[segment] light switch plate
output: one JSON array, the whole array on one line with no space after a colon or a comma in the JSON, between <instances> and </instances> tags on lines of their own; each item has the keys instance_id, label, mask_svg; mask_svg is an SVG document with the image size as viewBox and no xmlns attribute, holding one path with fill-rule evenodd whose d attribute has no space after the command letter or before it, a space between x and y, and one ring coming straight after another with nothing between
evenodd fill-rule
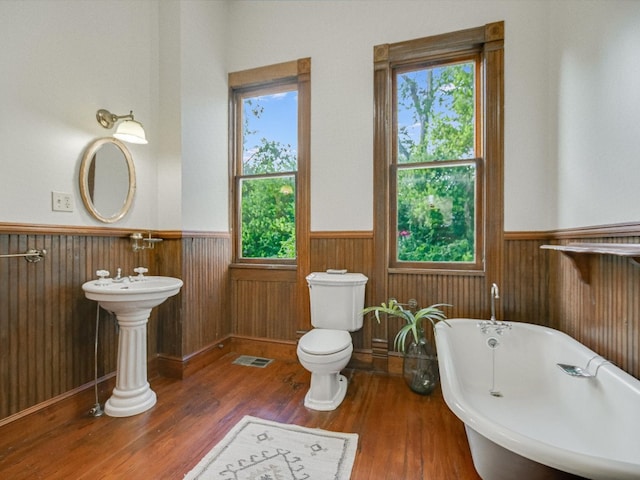
<instances>
[{"instance_id":1,"label":"light switch plate","mask_svg":"<svg viewBox=\"0 0 640 480\"><path fill-rule=\"evenodd\" d=\"M55 211L73 212L74 204L73 199L73 195L70 193L57 192L53 191L52 194L52 210Z\"/></svg>"}]
</instances>

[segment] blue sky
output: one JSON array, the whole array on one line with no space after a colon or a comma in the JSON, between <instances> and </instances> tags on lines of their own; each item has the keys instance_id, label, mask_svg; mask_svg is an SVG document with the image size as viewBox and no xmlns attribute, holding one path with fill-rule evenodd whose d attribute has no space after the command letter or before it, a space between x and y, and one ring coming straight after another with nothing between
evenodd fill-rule
<instances>
[{"instance_id":1,"label":"blue sky","mask_svg":"<svg viewBox=\"0 0 640 480\"><path fill-rule=\"evenodd\" d=\"M251 156L254 147L260 144L260 139L265 138L271 141L277 141L286 145L291 145L293 151L297 151L297 105L298 95L297 91L290 91L275 94L253 97L253 107L257 104L264 108L259 118L248 112L248 130L256 130L255 134L247 135L245 146L244 158Z\"/></svg>"}]
</instances>

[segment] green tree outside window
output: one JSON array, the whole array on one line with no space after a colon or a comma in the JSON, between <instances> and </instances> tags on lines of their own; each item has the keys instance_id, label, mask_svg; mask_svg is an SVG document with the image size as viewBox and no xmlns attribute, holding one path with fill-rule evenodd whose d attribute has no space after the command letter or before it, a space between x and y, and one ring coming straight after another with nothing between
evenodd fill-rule
<instances>
[{"instance_id":1,"label":"green tree outside window","mask_svg":"<svg viewBox=\"0 0 640 480\"><path fill-rule=\"evenodd\" d=\"M243 102L242 159L242 174L239 179L241 244L241 257L246 258L261 258L296 259L296 184L297 158L295 140L297 136L297 90L280 93L244 98Z\"/></svg>"},{"instance_id":2,"label":"green tree outside window","mask_svg":"<svg viewBox=\"0 0 640 480\"><path fill-rule=\"evenodd\" d=\"M397 119L396 228L396 244L397 260L413 262L475 262L475 256L476 145L475 136L475 62L466 62L398 72L396 78Z\"/></svg>"}]
</instances>

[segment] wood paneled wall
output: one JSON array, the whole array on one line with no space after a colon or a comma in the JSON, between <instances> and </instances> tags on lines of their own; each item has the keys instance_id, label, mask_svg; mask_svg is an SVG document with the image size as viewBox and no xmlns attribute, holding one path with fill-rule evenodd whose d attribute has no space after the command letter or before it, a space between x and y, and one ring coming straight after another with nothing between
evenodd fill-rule
<instances>
[{"instance_id":1,"label":"wood paneled wall","mask_svg":"<svg viewBox=\"0 0 640 480\"><path fill-rule=\"evenodd\" d=\"M160 270L166 275L172 275L183 279L184 284L181 297L181 303L176 305L174 310L164 309L163 326L168 327L160 329L159 352L179 359L198 351L231 334L232 326L229 305L229 265L231 257L231 246L229 233L193 234L185 232L179 240L164 242L162 251L157 253L157 263Z\"/></svg>"},{"instance_id":2,"label":"wood paneled wall","mask_svg":"<svg viewBox=\"0 0 640 480\"><path fill-rule=\"evenodd\" d=\"M311 271L321 272L330 269L346 269L351 272L361 273L368 277L365 293L365 305L371 305L375 281L373 270L374 259L373 254L373 235L369 232L318 232L312 234L311 243ZM352 334L354 349L367 352L371 352L372 336L372 318L366 318L362 329ZM311 328L310 322L305 329Z\"/></svg>"},{"instance_id":3,"label":"wood paneled wall","mask_svg":"<svg viewBox=\"0 0 640 480\"><path fill-rule=\"evenodd\" d=\"M556 327L589 347L635 377L640 379L640 267L628 259L611 255L590 255L590 266L591 272L589 284L582 280L571 260L560 252L548 252L550 259L550 291L549 300L551 316ZM617 238L617 237L597 239L607 243L640 243L640 237Z\"/></svg>"},{"instance_id":4,"label":"wood paneled wall","mask_svg":"<svg viewBox=\"0 0 640 480\"><path fill-rule=\"evenodd\" d=\"M69 391L94 379L94 347L97 304L85 298L81 288L82 283L95 277L95 270L107 269L114 273L117 267L121 267L123 271L133 273L134 266L150 264L145 256L132 254L129 239L116 236L90 236L68 234L2 233L0 228L0 254L21 253L33 248L46 249L47 255L39 263L29 263L21 258L0 258L0 419L4 418ZM115 321L111 314L100 310L98 369L99 376L115 371L117 343ZM157 322L152 318L149 325L150 336L148 346L150 353L156 351Z\"/></svg>"},{"instance_id":5,"label":"wood paneled wall","mask_svg":"<svg viewBox=\"0 0 640 480\"><path fill-rule=\"evenodd\" d=\"M549 267L552 257L547 250L541 250L540 246L551 241L547 238L532 234L524 235L511 235L509 240L505 241L505 261L504 284L500 286L500 298L497 303L502 307L502 319L513 321L519 321L558 328L549 312Z\"/></svg>"},{"instance_id":6,"label":"wood paneled wall","mask_svg":"<svg viewBox=\"0 0 640 480\"><path fill-rule=\"evenodd\" d=\"M0 254L24 252L31 248L46 249L47 256L38 263L29 263L21 258L0 258L0 421L92 382L94 378L94 347L97 304L85 298L80 285L95 277L95 270L107 268L114 276L119 266L125 275L132 274L135 266L147 266L150 274L181 277L185 284L181 292L153 310L148 327L148 357L150 361L160 355L181 361L185 357L231 334L231 320L228 312L230 244L228 234L188 234L165 232L164 241L151 250L132 252L129 236L133 231L116 229L56 227L0 224ZM115 373L117 357L117 335L115 317L100 309L98 377Z\"/></svg>"},{"instance_id":7,"label":"wood paneled wall","mask_svg":"<svg viewBox=\"0 0 640 480\"><path fill-rule=\"evenodd\" d=\"M0 421L93 382L93 370L96 303L85 299L80 284L95 277L95 269L106 268L114 272L119 265L128 274L138 265L148 266L151 273L178 276L186 282L180 294L155 309L149 323L148 359L165 356L179 362L213 346L230 335L293 344L300 332L310 328L309 318L301 318L296 309L297 273L292 270L254 270L229 267L231 255L229 234L159 233L165 239L155 250L133 253L128 236L131 232L112 229L26 228L0 226L0 253L20 253L32 248L46 249L48 254L41 262L31 264L20 258L0 258ZM608 235L606 230L595 235L567 237L565 233L513 232L505 234L505 269L498 308L499 318L548 325L566 332L640 379L640 268L626 259L605 255L591 257L591 283L584 283L570 260L559 252L539 249L542 244L577 240L640 243L640 234ZM377 282L386 282L389 294L403 303L414 297L421 306L442 302L454 305L445 312L451 317L489 318L489 287L483 276L388 273L386 278L374 278L373 236L371 232L312 232L310 272L342 267L369 276L365 305L373 304L371 293ZM367 319L362 330L354 334L354 347L360 356L386 357L399 325L392 320L378 329L373 319ZM115 372L117 341L114 319L103 310L100 315L98 373L101 377Z\"/></svg>"},{"instance_id":8,"label":"wood paneled wall","mask_svg":"<svg viewBox=\"0 0 640 480\"><path fill-rule=\"evenodd\" d=\"M290 269L257 269L246 266L232 268L231 274L232 284L233 325L232 330L235 335L274 340L295 341L301 333L311 328L308 306L309 299L305 281L304 289L299 289L298 280L315 271L324 271L330 268L343 269L364 274L369 277L365 302L367 302L372 280L372 236L370 232L322 232L312 233L310 245L310 269L301 276ZM370 332L366 328L354 334L354 345L355 349L370 348ZM297 295L305 295L301 300L307 305L305 314L302 318L296 309Z\"/></svg>"},{"instance_id":9,"label":"wood paneled wall","mask_svg":"<svg viewBox=\"0 0 640 480\"><path fill-rule=\"evenodd\" d=\"M508 234L505 244L506 258L505 284L501 291L501 300L504 305L504 317L509 320L522 321L549 326L565 332L635 377L640 379L640 267L628 259L611 255L588 255L591 274L588 282L583 280L572 260L560 252L540 249L542 244L578 242L640 243L640 236L633 235L639 228L613 226L608 228L571 232L552 232L546 235L541 235L534 232Z\"/></svg>"},{"instance_id":10,"label":"wood paneled wall","mask_svg":"<svg viewBox=\"0 0 640 480\"><path fill-rule=\"evenodd\" d=\"M238 268L231 271L232 285L232 329L233 333L240 336L273 340L292 341L296 340L297 322L297 287L295 270L261 270L250 268Z\"/></svg>"}]
</instances>

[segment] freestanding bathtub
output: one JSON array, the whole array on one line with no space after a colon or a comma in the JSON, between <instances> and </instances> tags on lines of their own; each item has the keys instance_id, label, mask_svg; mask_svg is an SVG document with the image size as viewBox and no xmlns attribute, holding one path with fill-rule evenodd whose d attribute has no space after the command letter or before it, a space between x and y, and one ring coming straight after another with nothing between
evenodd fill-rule
<instances>
[{"instance_id":1,"label":"freestanding bathtub","mask_svg":"<svg viewBox=\"0 0 640 480\"><path fill-rule=\"evenodd\" d=\"M564 333L548 328L525 323L510 323L511 328L500 331L486 321L481 329L482 321L469 319L451 319L436 325L436 339L443 396L448 406L465 425L475 468L484 480L523 480L582 477L601 480L640 479L640 382ZM565 364L564 370L556 364Z\"/></svg>"}]
</instances>

